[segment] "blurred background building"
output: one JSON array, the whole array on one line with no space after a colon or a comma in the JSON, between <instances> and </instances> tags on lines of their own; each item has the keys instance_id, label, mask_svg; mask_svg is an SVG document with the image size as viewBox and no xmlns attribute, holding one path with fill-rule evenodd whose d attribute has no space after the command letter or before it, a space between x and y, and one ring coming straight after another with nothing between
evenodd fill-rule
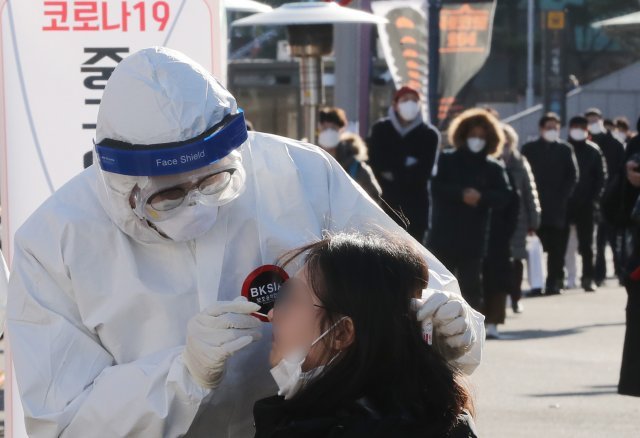
<instances>
[{"instance_id":1,"label":"blurred background building","mask_svg":"<svg viewBox=\"0 0 640 438\"><path fill-rule=\"evenodd\" d=\"M568 112L572 111L570 96L591 91L588 84L599 84L600 92L604 86L611 97L599 103L605 113L619 111L611 116L624 115L634 121L639 113L640 88L626 81L640 70L633 67L640 59L640 0L535 0L534 59L534 104L541 103L543 83L541 74L542 46L545 36L543 13L547 10L564 10L566 14L566 40L565 61L567 88L569 92ZM244 108L255 129L298 138L302 136L297 60L290 58L287 44L286 27L229 27L229 87ZM535 108L527 108L525 96L527 85L527 14L528 0L497 0L490 56L476 76L463 88L458 97L461 108L488 104L498 110L501 117L526 125L539 115ZM370 99L367 120L359 122L369 126L378 118L385 115L394 87L378 40L375 26L371 26L373 38L370 45L371 63ZM324 80L327 105L335 102L334 54L325 58ZM613 104L617 87L633 95L633 100L622 106ZM231 12L228 18L230 22L247 15L243 12ZM262 2L275 7L287 2L280 0L266 0ZM361 7L364 2L357 0L350 2L349 7ZM348 43L335 36L334 47ZM577 99L573 98L576 111L582 111ZM353 113L349 118L357 119Z\"/></svg>"}]
</instances>

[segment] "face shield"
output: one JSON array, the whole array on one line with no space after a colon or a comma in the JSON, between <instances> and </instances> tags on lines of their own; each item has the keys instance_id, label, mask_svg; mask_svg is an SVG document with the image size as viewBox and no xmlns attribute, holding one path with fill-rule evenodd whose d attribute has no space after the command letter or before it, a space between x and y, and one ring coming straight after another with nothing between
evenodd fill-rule
<instances>
[{"instance_id":1,"label":"face shield","mask_svg":"<svg viewBox=\"0 0 640 438\"><path fill-rule=\"evenodd\" d=\"M136 145L113 139L104 139L95 145L95 156L101 170L102 182L106 189L101 192L116 199L109 199L110 204L121 207L126 202L139 221L145 222L163 237L178 241L187 240L197 237L210 229L214 222L218 207L232 201L242 194L246 177L239 150L248 138L244 113L240 110L235 114L228 114L222 121L195 138L178 142L148 145Z\"/></svg>"}]
</instances>

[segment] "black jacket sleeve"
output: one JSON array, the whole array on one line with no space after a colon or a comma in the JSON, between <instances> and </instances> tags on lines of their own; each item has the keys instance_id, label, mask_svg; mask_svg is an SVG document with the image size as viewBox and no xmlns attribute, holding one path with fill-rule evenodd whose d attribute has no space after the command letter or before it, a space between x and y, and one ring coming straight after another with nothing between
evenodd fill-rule
<instances>
[{"instance_id":1,"label":"black jacket sleeve","mask_svg":"<svg viewBox=\"0 0 640 438\"><path fill-rule=\"evenodd\" d=\"M464 187L458 183L453 182L453 175L452 162L453 156L449 153L439 153L437 174L431 179L431 194L434 199L440 199L444 201L453 201L462 202Z\"/></svg>"},{"instance_id":2,"label":"black jacket sleeve","mask_svg":"<svg viewBox=\"0 0 640 438\"><path fill-rule=\"evenodd\" d=\"M606 179L607 181L607 164L603 154L599 147L596 149L597 153L596 162L594 165L594 182L593 186L594 190L594 193L592 193L592 198L594 202L598 202L604 190Z\"/></svg>"},{"instance_id":3,"label":"black jacket sleeve","mask_svg":"<svg viewBox=\"0 0 640 438\"><path fill-rule=\"evenodd\" d=\"M511 193L512 189L508 176L504 167L497 163L492 162L489 169L487 181L487 188L481 191L481 198L478 206L485 206L491 208L504 208L511 199Z\"/></svg>"},{"instance_id":4,"label":"black jacket sleeve","mask_svg":"<svg viewBox=\"0 0 640 438\"><path fill-rule=\"evenodd\" d=\"M568 199L571 195L579 180L579 170L576 157L572 146L568 145L568 152L565 158L565 183L560 192L564 195L564 199Z\"/></svg>"},{"instance_id":5,"label":"black jacket sleeve","mask_svg":"<svg viewBox=\"0 0 640 438\"><path fill-rule=\"evenodd\" d=\"M439 145L440 138L437 132L432 129L429 129L422 155L421 160L420 158L422 168L427 174L427 178L430 177L434 166L437 152Z\"/></svg>"},{"instance_id":6,"label":"black jacket sleeve","mask_svg":"<svg viewBox=\"0 0 640 438\"><path fill-rule=\"evenodd\" d=\"M382 152L381 148L380 129L380 123L374 123L371 129L370 134L366 142L368 149L368 162L375 174L379 174L380 170L380 164L383 160L381 156Z\"/></svg>"}]
</instances>

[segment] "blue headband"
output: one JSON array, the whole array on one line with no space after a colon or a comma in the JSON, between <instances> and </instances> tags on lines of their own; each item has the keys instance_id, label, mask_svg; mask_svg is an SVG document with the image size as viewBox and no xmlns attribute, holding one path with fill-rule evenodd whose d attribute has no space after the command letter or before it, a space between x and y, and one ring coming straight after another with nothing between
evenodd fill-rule
<instances>
[{"instance_id":1,"label":"blue headband","mask_svg":"<svg viewBox=\"0 0 640 438\"><path fill-rule=\"evenodd\" d=\"M171 175L191 171L208 165L226 156L247 140L248 136L243 111L239 109L238 113L226 116L222 122L209 129L196 138L181 142L152 145L135 145L115 140L107 139L95 145L96 152L100 166L103 171L132 176L152 176Z\"/></svg>"}]
</instances>

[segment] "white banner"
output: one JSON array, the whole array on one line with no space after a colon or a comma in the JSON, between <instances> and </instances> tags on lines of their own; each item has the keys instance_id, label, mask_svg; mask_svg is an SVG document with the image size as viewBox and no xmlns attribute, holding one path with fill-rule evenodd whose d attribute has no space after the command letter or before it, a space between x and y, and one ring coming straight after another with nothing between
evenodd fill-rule
<instances>
[{"instance_id":1,"label":"white banner","mask_svg":"<svg viewBox=\"0 0 640 438\"><path fill-rule=\"evenodd\" d=\"M206 67L224 84L226 80L226 52L227 42L226 17L221 0L0 0L0 179L2 210L2 248L10 266L15 231L36 208L57 189L83 169L83 155L91 150L98 108L105 84L117 63L131 53L150 46L166 46L183 52ZM8 347L6 353L5 426L7 438L26 436L19 402L10 364L10 352Z\"/></svg>"}]
</instances>

